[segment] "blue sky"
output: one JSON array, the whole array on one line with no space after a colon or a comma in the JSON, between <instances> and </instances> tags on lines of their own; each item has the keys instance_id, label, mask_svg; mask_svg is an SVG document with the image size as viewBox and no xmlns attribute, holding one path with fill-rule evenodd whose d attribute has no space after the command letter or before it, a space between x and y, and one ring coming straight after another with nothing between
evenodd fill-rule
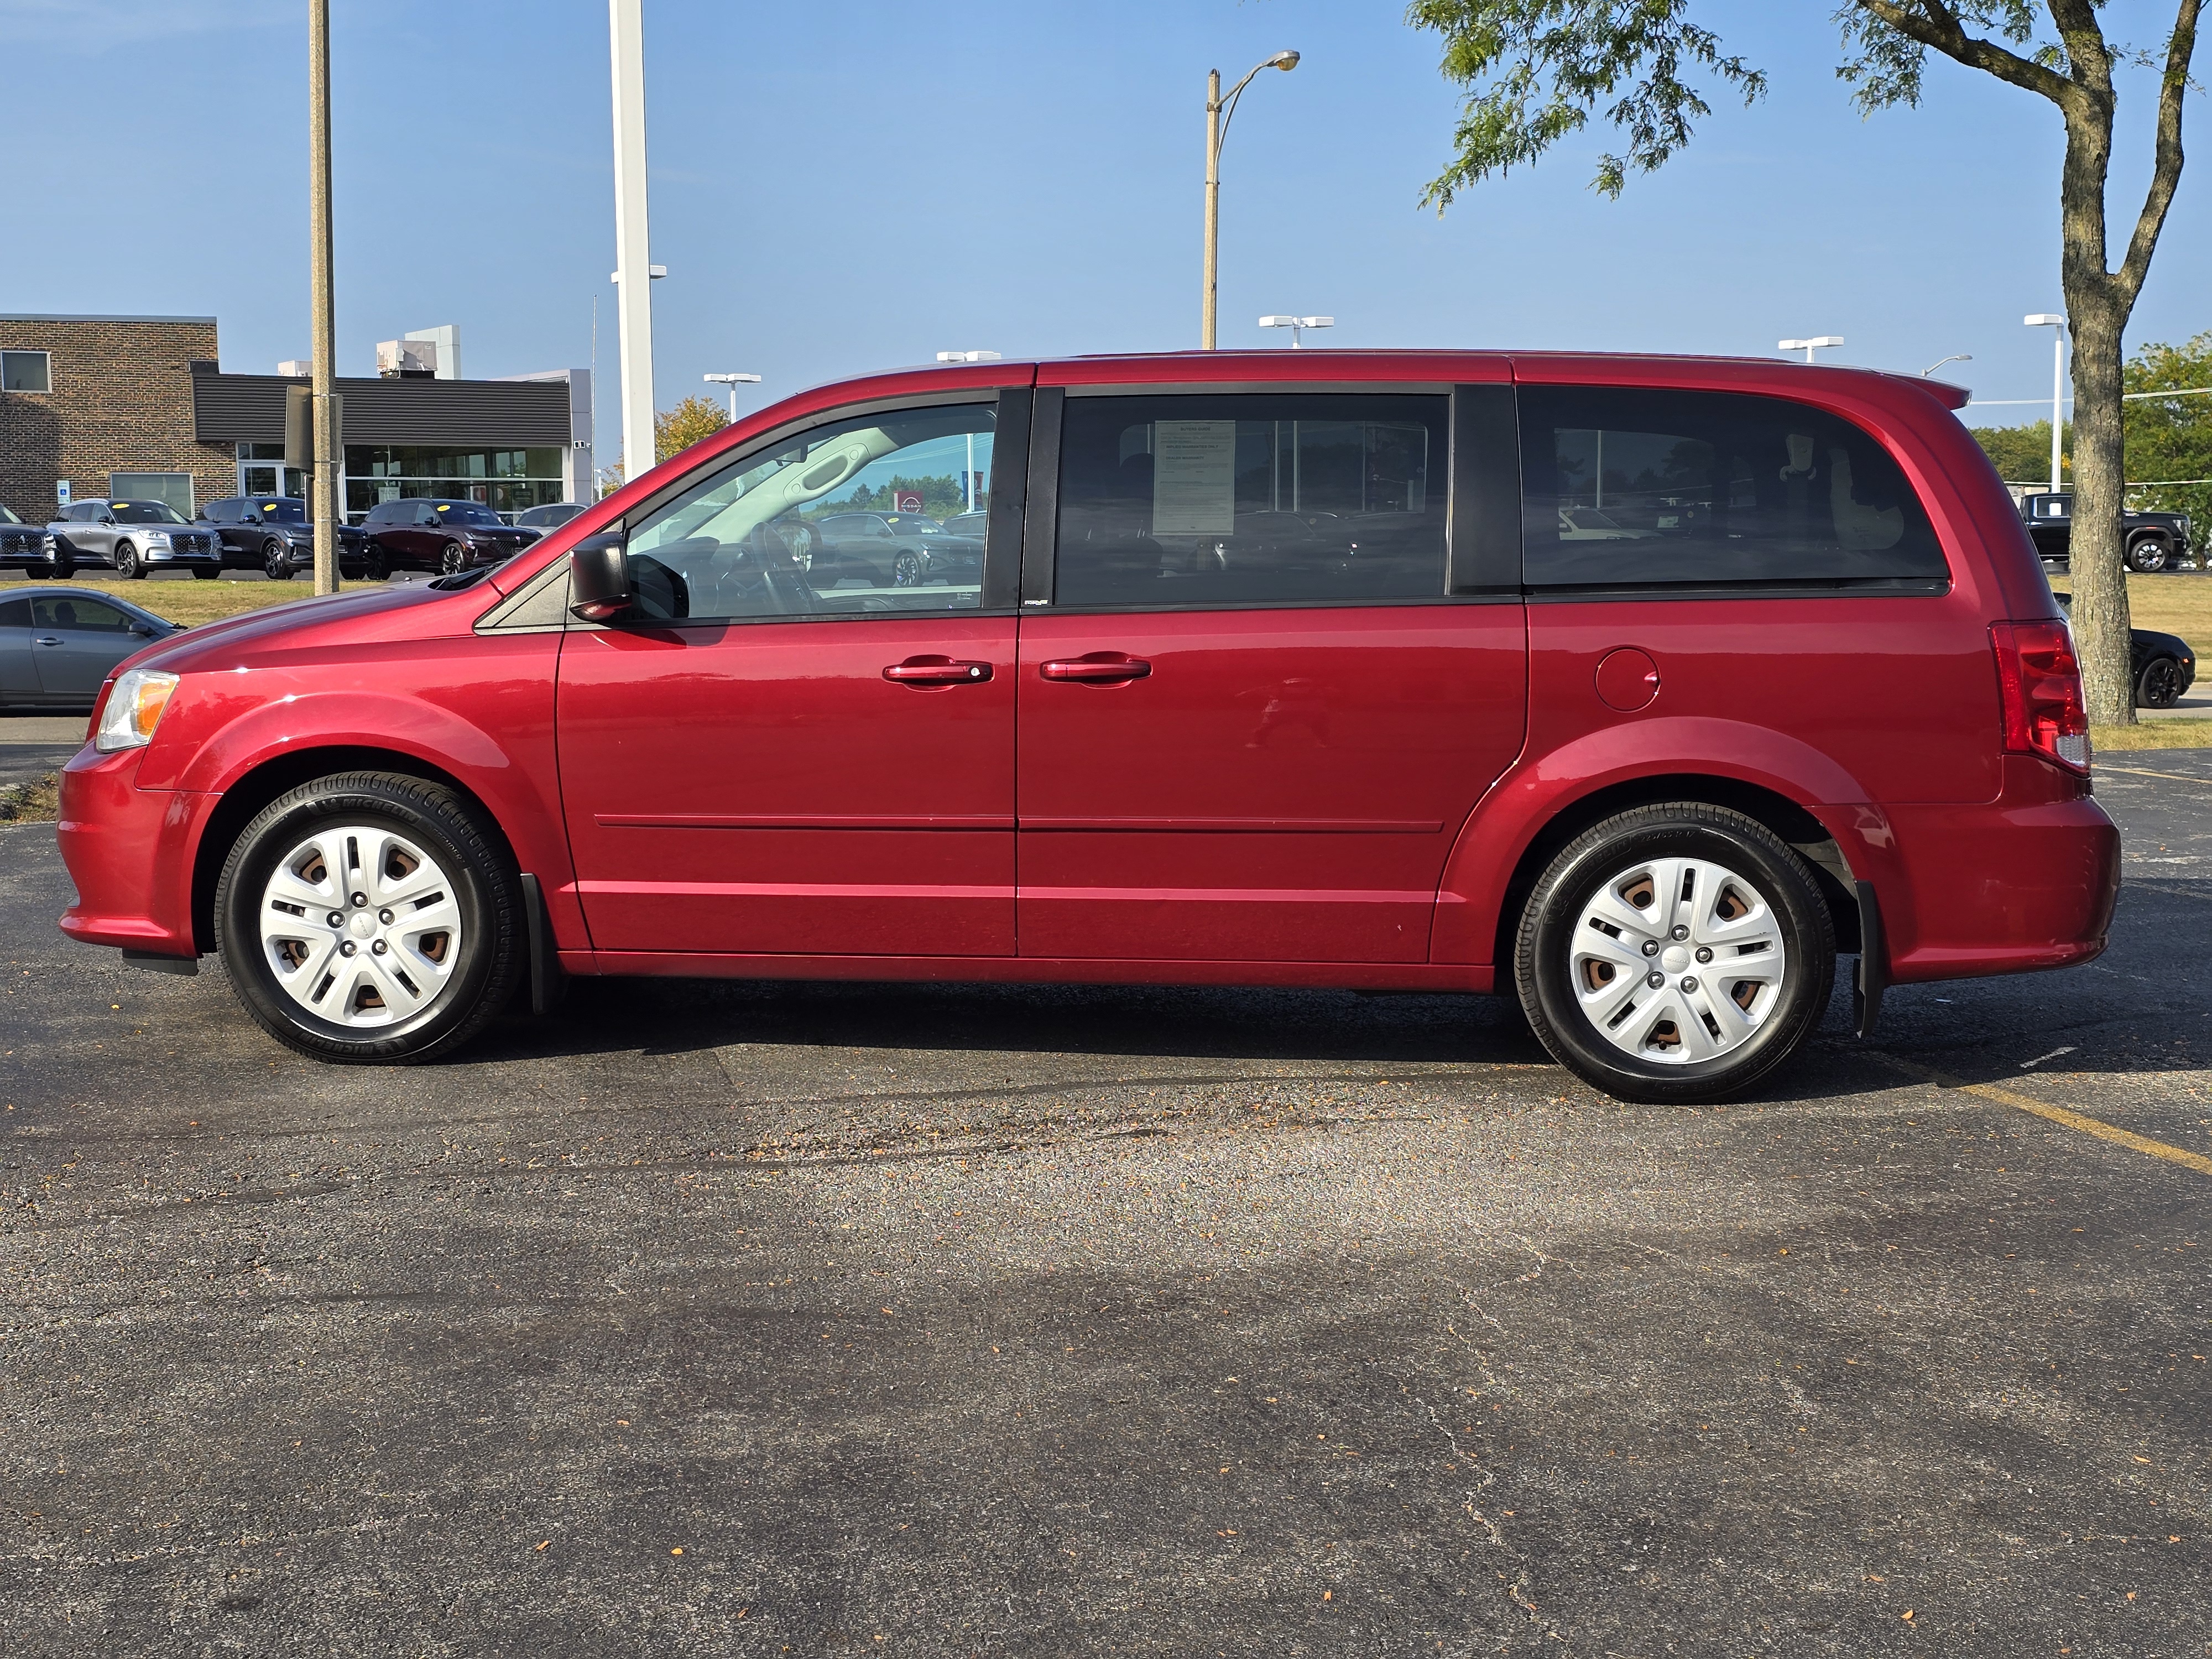
<instances>
[{"instance_id":1,"label":"blue sky","mask_svg":"<svg viewBox=\"0 0 2212 1659\"><path fill-rule=\"evenodd\" d=\"M1462 198L1441 220L1418 199L1444 160L1457 99L1437 72L1437 42L1404 26L1401 0L851 0L833 7L733 0L645 0L654 260L657 391L665 407L717 369L763 374L741 409L825 380L974 347L1018 356L1188 347L1197 341L1205 70L1236 76L1283 46L1304 54L1293 74L1266 73L1246 95L1224 159L1222 343L1259 346L1262 312L1333 313L1332 344L1770 352L1783 336L1842 334L1838 361L1914 372L1954 351L1976 359L1946 371L1993 399L2046 392L2050 335L2021 327L2023 313L2057 308L2057 121L2041 101L1939 63L1923 109L1860 119L1836 79L1829 4L1712 0L1700 12L1773 78L1770 97L1749 111L1722 100L1686 154L1612 204L1587 188L1602 131ZM612 233L606 10L601 0L333 0L340 371L369 374L376 339L457 322L471 376L587 364L598 295L599 369L612 378ZM14 126L0 195L10 234L0 310L216 314L225 368L260 372L307 351L304 8L300 0L0 0L0 60L50 95L49 118ZM2185 181L2129 340L2180 339L2209 326L2203 158ZM2138 82L2114 196L2123 236L2148 171L2148 126ZM2191 106L2201 157L2208 106Z\"/></svg>"}]
</instances>

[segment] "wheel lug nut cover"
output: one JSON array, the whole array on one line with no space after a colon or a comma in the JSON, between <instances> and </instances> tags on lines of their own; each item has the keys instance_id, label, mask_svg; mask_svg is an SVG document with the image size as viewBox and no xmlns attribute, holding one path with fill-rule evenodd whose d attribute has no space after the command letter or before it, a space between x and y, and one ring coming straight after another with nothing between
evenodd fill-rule
<instances>
[{"instance_id":1,"label":"wheel lug nut cover","mask_svg":"<svg viewBox=\"0 0 2212 1659\"><path fill-rule=\"evenodd\" d=\"M1712 951L1708 947L1699 947L1695 953L1696 960L1701 963L1711 963L1713 956Z\"/></svg>"},{"instance_id":2,"label":"wheel lug nut cover","mask_svg":"<svg viewBox=\"0 0 2212 1659\"><path fill-rule=\"evenodd\" d=\"M389 908L379 910L379 922L389 926L394 921L394 914ZM1701 957L1701 960L1709 958L1710 953L1706 952Z\"/></svg>"},{"instance_id":3,"label":"wheel lug nut cover","mask_svg":"<svg viewBox=\"0 0 2212 1659\"><path fill-rule=\"evenodd\" d=\"M356 892L351 895L351 903L356 907L364 907L367 902L367 896L364 893Z\"/></svg>"},{"instance_id":4,"label":"wheel lug nut cover","mask_svg":"<svg viewBox=\"0 0 2212 1659\"><path fill-rule=\"evenodd\" d=\"M1647 975L1647 983L1650 988L1656 989L1663 987L1665 981L1665 975L1655 969Z\"/></svg>"},{"instance_id":5,"label":"wheel lug nut cover","mask_svg":"<svg viewBox=\"0 0 2212 1659\"><path fill-rule=\"evenodd\" d=\"M350 939L341 942L339 949L341 955L349 957L356 954L357 947Z\"/></svg>"},{"instance_id":6,"label":"wheel lug nut cover","mask_svg":"<svg viewBox=\"0 0 2212 1659\"><path fill-rule=\"evenodd\" d=\"M342 913L334 910L328 913L327 919L328 925L333 927L343 925L344 918Z\"/></svg>"},{"instance_id":7,"label":"wheel lug nut cover","mask_svg":"<svg viewBox=\"0 0 2212 1659\"><path fill-rule=\"evenodd\" d=\"M1642 945L1643 953L1647 957L1656 956L1660 947L1656 940L1646 939Z\"/></svg>"},{"instance_id":8,"label":"wheel lug nut cover","mask_svg":"<svg viewBox=\"0 0 2212 1659\"><path fill-rule=\"evenodd\" d=\"M385 941L380 939L374 942L371 948L374 954L381 955L386 953L388 948Z\"/></svg>"},{"instance_id":9,"label":"wheel lug nut cover","mask_svg":"<svg viewBox=\"0 0 2212 1659\"><path fill-rule=\"evenodd\" d=\"M1699 983L1694 975L1685 975L1680 983L1681 988L1685 993L1696 992Z\"/></svg>"},{"instance_id":10,"label":"wheel lug nut cover","mask_svg":"<svg viewBox=\"0 0 2212 1659\"><path fill-rule=\"evenodd\" d=\"M1687 939L1690 931L1686 925L1677 924L1670 931L1670 936L1677 941Z\"/></svg>"}]
</instances>

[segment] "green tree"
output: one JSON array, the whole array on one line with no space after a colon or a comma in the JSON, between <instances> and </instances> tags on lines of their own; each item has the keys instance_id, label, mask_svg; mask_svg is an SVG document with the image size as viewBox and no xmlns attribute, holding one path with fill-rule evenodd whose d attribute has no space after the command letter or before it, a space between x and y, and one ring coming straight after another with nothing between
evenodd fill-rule
<instances>
[{"instance_id":1,"label":"green tree","mask_svg":"<svg viewBox=\"0 0 2212 1659\"><path fill-rule=\"evenodd\" d=\"M2051 422L2047 419L2022 425L1971 429L2007 483L2050 487ZM2062 435L2062 483L2070 482L2070 452L2073 428L2069 422Z\"/></svg>"},{"instance_id":2,"label":"green tree","mask_svg":"<svg viewBox=\"0 0 2212 1659\"><path fill-rule=\"evenodd\" d=\"M1844 41L1839 73L1863 112L1919 103L1931 52L2048 102L2062 124L2066 144L2060 172L2061 273L2072 337L2078 448L2073 521L2074 624L2082 653L2091 719L2103 724L2133 724L2128 615L2119 520L2124 491L2122 336L2147 274L2183 167L2182 119L2203 0L2138 0L2130 14L2172 6L2171 25L2141 22L2157 30L2155 50L2140 52L2107 40L2100 15L2103 0L1841 0L1832 16ZM1601 156L1595 183L1607 195L1618 196L1630 170L1652 171L1683 148L1710 106L1698 82L1716 83L1753 103L1766 89L1763 73L1722 50L1717 34L1687 20L1692 0L1411 0L1407 21L1443 38L1443 74L1470 90L1455 133L1453 158L1424 198L1442 209L1475 182L1530 162L1596 116L1625 135L1626 154ZM2117 270L2109 259L2106 195L2120 97L2115 67L2137 64L2157 71L2148 184Z\"/></svg>"},{"instance_id":3,"label":"green tree","mask_svg":"<svg viewBox=\"0 0 2212 1659\"><path fill-rule=\"evenodd\" d=\"M686 397L672 409L656 413L654 422L656 461L665 461L726 427L730 422L721 405L713 400L695 394Z\"/></svg>"},{"instance_id":4,"label":"green tree","mask_svg":"<svg viewBox=\"0 0 2212 1659\"><path fill-rule=\"evenodd\" d=\"M2191 514L2193 538L2201 546L2212 526L2212 396L2147 398L2137 395L2126 401L2126 453L2131 506ZM2156 343L2142 346L2125 367L2125 382L2128 393L2212 389L2212 332L2205 332L2179 346Z\"/></svg>"}]
</instances>

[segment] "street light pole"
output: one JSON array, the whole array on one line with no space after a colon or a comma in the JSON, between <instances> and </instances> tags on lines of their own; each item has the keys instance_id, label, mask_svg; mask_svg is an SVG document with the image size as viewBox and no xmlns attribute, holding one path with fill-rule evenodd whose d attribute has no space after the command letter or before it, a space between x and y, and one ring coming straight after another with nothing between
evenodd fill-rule
<instances>
[{"instance_id":1,"label":"street light pole","mask_svg":"<svg viewBox=\"0 0 2212 1659\"><path fill-rule=\"evenodd\" d=\"M2063 411L2065 376L2064 346L2066 319L2061 313L2033 313L2023 318L2025 326L2051 326L2054 331L2054 350L2053 408L2051 462L2051 492L2057 495L2061 489L2063 479Z\"/></svg>"},{"instance_id":2,"label":"street light pole","mask_svg":"<svg viewBox=\"0 0 2212 1659\"><path fill-rule=\"evenodd\" d=\"M1806 364L1814 364L1818 349L1839 348L1844 343L1843 337L1826 337L1823 336L1801 339L1785 339L1778 343L1778 349L1784 350L1804 349Z\"/></svg>"},{"instance_id":3,"label":"street light pole","mask_svg":"<svg viewBox=\"0 0 2212 1659\"><path fill-rule=\"evenodd\" d=\"M1972 362L1972 354L1963 354L1949 355L1921 372L1921 378L1931 378L1936 370L1953 362Z\"/></svg>"},{"instance_id":4,"label":"street light pole","mask_svg":"<svg viewBox=\"0 0 2212 1659\"><path fill-rule=\"evenodd\" d=\"M309 0L311 289L313 432L312 514L315 592L334 594L339 588L337 473L340 436L335 392L335 349L329 53L329 0Z\"/></svg>"},{"instance_id":5,"label":"street light pole","mask_svg":"<svg viewBox=\"0 0 2212 1659\"><path fill-rule=\"evenodd\" d=\"M655 448L641 9L641 0L610 0L615 201L617 240L616 301L619 336L624 481L633 481L656 464Z\"/></svg>"},{"instance_id":6,"label":"street light pole","mask_svg":"<svg viewBox=\"0 0 2212 1659\"><path fill-rule=\"evenodd\" d=\"M754 374L732 373L729 374L707 374L702 377L706 382L721 384L726 386L730 400L730 422L735 424L737 418L736 391L738 384L758 384L763 377Z\"/></svg>"},{"instance_id":7,"label":"street light pole","mask_svg":"<svg viewBox=\"0 0 2212 1659\"><path fill-rule=\"evenodd\" d=\"M1201 349L1217 349L1217 320L1219 157L1238 97L1261 70L1273 67L1287 72L1297 66L1300 53L1287 50L1277 52L1249 71L1224 99L1219 70L1209 70L1206 106L1207 118L1201 325Z\"/></svg>"}]
</instances>

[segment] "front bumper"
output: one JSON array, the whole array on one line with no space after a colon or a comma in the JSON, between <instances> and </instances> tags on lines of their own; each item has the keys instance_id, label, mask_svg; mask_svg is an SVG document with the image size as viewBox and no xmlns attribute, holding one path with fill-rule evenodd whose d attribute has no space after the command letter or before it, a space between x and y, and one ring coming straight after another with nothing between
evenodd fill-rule
<instances>
[{"instance_id":1,"label":"front bumper","mask_svg":"<svg viewBox=\"0 0 2212 1659\"><path fill-rule=\"evenodd\" d=\"M79 897L59 921L62 933L76 940L163 957L191 957L198 954L192 920L191 852L219 797L194 792L140 790L135 783L145 749L102 754L87 744L62 771L57 842Z\"/></svg>"}]
</instances>

